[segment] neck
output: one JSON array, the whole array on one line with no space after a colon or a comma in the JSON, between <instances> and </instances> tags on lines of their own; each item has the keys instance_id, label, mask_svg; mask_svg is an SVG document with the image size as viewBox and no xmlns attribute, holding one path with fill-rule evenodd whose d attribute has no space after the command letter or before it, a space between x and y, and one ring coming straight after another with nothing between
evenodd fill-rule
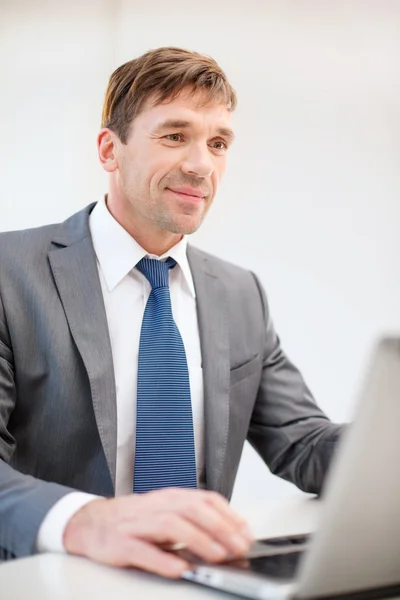
<instances>
[{"instance_id":1,"label":"neck","mask_svg":"<svg viewBox=\"0 0 400 600\"><path fill-rule=\"evenodd\" d=\"M131 214L115 204L109 194L106 199L106 204L107 208L113 217L146 252L153 255L160 256L166 253L183 238L183 234L175 234L158 228L147 220L139 217L135 217Z\"/></svg>"}]
</instances>

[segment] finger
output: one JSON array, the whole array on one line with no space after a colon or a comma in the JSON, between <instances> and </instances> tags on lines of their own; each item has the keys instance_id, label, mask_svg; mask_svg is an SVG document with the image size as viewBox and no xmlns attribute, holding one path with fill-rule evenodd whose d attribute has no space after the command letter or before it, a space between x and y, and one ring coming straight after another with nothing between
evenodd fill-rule
<instances>
[{"instance_id":1,"label":"finger","mask_svg":"<svg viewBox=\"0 0 400 600\"><path fill-rule=\"evenodd\" d=\"M166 488L168 489L158 490L142 495L143 500L146 496L146 502L145 507L148 511L151 505L152 510L157 511L157 509L162 511L167 510L176 512L180 512L183 508L206 503L212 506L233 528L237 529L252 541L253 537L246 521L235 511L230 506L227 500L217 492L196 489Z\"/></svg>"},{"instance_id":2,"label":"finger","mask_svg":"<svg viewBox=\"0 0 400 600\"><path fill-rule=\"evenodd\" d=\"M173 488L148 493L148 498L151 502L151 512L155 514L168 512L178 514L183 516L194 525L204 531L225 548L229 555L233 557L246 555L253 540L253 536L244 519L231 509L226 499L214 492L199 490L193 490ZM145 508L149 509L149 503Z\"/></svg>"},{"instance_id":3,"label":"finger","mask_svg":"<svg viewBox=\"0 0 400 600\"><path fill-rule=\"evenodd\" d=\"M144 541L135 540L131 548L127 548L130 557L128 565L165 577L173 579L180 578L184 571L190 569L190 565L186 561L179 557L170 553L163 551L155 546Z\"/></svg>"},{"instance_id":4,"label":"finger","mask_svg":"<svg viewBox=\"0 0 400 600\"><path fill-rule=\"evenodd\" d=\"M253 541L253 536L246 520L233 509L225 498L219 494L211 491L207 493L205 498L206 502L211 505L226 519L234 525L245 535L249 537L250 541Z\"/></svg>"},{"instance_id":5,"label":"finger","mask_svg":"<svg viewBox=\"0 0 400 600\"><path fill-rule=\"evenodd\" d=\"M182 544L189 550L203 560L210 562L218 562L226 559L228 555L227 550L219 544L214 541L208 534L189 522L181 516L169 513L170 514L159 514L146 521L137 519L125 524L125 530L128 535L142 539L157 544Z\"/></svg>"},{"instance_id":6,"label":"finger","mask_svg":"<svg viewBox=\"0 0 400 600\"><path fill-rule=\"evenodd\" d=\"M195 505L182 507L182 514L186 520L206 533L215 541L226 549L227 553L233 557L240 556L244 556L250 549L251 542L248 536L242 534L240 530L229 520L211 505L206 503Z\"/></svg>"},{"instance_id":7,"label":"finger","mask_svg":"<svg viewBox=\"0 0 400 600\"><path fill-rule=\"evenodd\" d=\"M177 556L163 551L156 546L126 534L122 538L120 535L111 542L103 545L98 545L88 556L96 561L113 566L124 567L135 567L164 577L173 578L179 578L185 570L190 568L189 563Z\"/></svg>"}]
</instances>

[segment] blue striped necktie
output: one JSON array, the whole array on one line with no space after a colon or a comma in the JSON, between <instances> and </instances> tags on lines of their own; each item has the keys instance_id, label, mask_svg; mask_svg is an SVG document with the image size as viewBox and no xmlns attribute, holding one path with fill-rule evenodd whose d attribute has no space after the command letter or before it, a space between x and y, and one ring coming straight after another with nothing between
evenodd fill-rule
<instances>
[{"instance_id":1,"label":"blue striped necktie","mask_svg":"<svg viewBox=\"0 0 400 600\"><path fill-rule=\"evenodd\" d=\"M133 493L140 493L167 487L197 487L195 453L189 375L184 345L178 328L173 318L169 286L169 270L176 265L176 261L169 257L166 261L144 258L135 266L150 282L152 289L145 308L140 337L138 367L136 445Z\"/></svg>"}]
</instances>

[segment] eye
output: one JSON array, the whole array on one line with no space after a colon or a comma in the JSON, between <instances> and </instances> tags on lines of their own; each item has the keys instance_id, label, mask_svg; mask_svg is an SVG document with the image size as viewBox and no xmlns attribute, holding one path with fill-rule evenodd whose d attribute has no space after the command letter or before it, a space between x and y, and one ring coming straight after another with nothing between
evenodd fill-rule
<instances>
[{"instance_id":1,"label":"eye","mask_svg":"<svg viewBox=\"0 0 400 600\"><path fill-rule=\"evenodd\" d=\"M228 147L227 143L223 140L216 140L212 142L211 145L215 150L220 151L224 151L228 149Z\"/></svg>"},{"instance_id":2,"label":"eye","mask_svg":"<svg viewBox=\"0 0 400 600\"><path fill-rule=\"evenodd\" d=\"M174 142L182 141L183 137L182 134L178 133L174 133L163 136L168 140Z\"/></svg>"}]
</instances>

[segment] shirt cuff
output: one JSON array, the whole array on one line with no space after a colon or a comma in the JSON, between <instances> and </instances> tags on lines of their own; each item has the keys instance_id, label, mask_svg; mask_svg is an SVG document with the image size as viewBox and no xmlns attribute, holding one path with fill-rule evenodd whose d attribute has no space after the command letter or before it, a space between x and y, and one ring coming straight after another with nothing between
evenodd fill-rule
<instances>
[{"instance_id":1,"label":"shirt cuff","mask_svg":"<svg viewBox=\"0 0 400 600\"><path fill-rule=\"evenodd\" d=\"M66 553L63 543L63 538L65 527L74 514L84 506L99 497L91 494L80 492L73 492L66 495L53 505L46 515L40 526L36 541L36 546L37 552L59 552Z\"/></svg>"}]
</instances>

